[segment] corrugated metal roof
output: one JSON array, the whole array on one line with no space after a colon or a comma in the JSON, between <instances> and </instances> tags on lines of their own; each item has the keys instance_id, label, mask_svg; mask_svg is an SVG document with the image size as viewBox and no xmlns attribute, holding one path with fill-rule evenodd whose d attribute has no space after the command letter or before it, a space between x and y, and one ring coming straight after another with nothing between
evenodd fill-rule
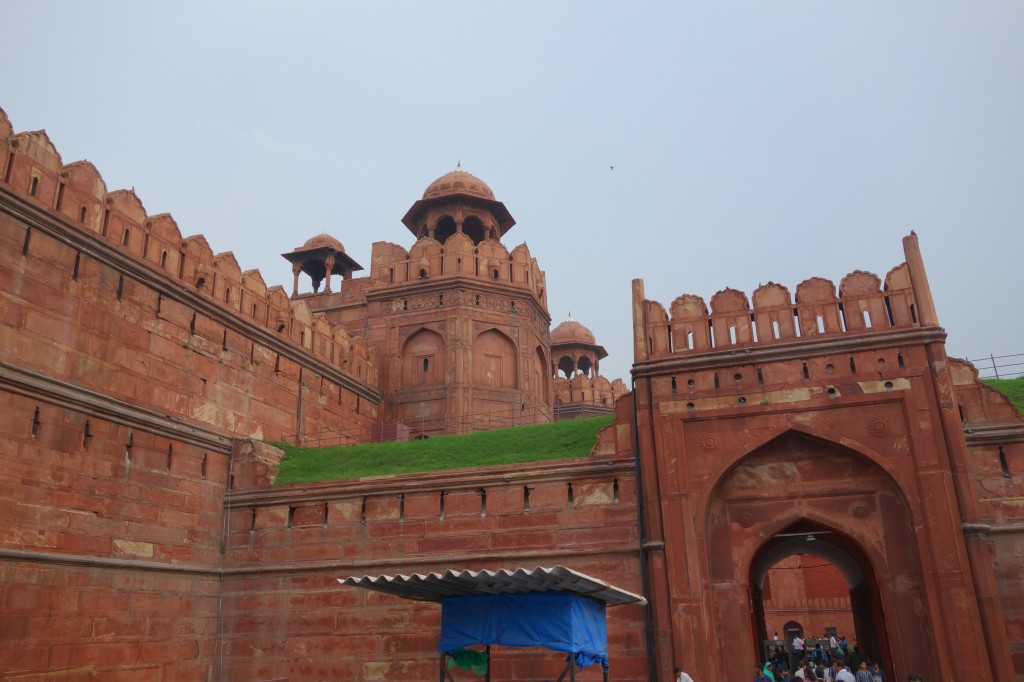
<instances>
[{"instance_id":1,"label":"corrugated metal roof","mask_svg":"<svg viewBox=\"0 0 1024 682\"><path fill-rule=\"evenodd\" d=\"M530 570L519 568L514 570L502 569L495 571L448 570L438 573L386 576L363 576L338 579L339 583L373 590L413 600L440 602L444 597L486 594L506 594L548 592L566 592L586 597L608 606L632 603L647 604L645 597L621 589L584 574L562 566L549 568L539 567Z\"/></svg>"}]
</instances>

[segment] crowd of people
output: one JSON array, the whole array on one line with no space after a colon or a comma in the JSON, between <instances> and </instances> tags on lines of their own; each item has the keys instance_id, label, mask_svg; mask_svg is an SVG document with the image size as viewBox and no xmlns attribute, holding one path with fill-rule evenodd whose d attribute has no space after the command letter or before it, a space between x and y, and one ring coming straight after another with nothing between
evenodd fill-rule
<instances>
[{"instance_id":1,"label":"crowd of people","mask_svg":"<svg viewBox=\"0 0 1024 682\"><path fill-rule=\"evenodd\" d=\"M781 642L776 632L774 640L766 643L769 656L763 665L755 666L753 682L819 682L889 682L878 661L873 661L859 654L856 642L850 644L845 636L824 635L819 639L804 639L796 635L789 647ZM691 677L676 667L676 682L694 682ZM924 682L920 675L910 674L907 682Z\"/></svg>"},{"instance_id":2,"label":"crowd of people","mask_svg":"<svg viewBox=\"0 0 1024 682\"><path fill-rule=\"evenodd\" d=\"M756 666L754 682L792 682L798 679L807 682L887 682L887 678L878 661L874 661L860 654L856 641L851 644L844 635L828 634L806 640L798 635L794 636L791 645L787 647L775 632L773 641L766 647L769 654L763 666ZM919 676L910 675L909 681L921 680Z\"/></svg>"}]
</instances>

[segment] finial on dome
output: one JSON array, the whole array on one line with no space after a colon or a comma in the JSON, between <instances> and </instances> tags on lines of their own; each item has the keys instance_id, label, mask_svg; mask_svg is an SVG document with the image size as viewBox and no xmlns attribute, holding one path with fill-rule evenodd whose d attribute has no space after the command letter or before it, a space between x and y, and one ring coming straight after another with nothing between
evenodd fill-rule
<instances>
[{"instance_id":1,"label":"finial on dome","mask_svg":"<svg viewBox=\"0 0 1024 682\"><path fill-rule=\"evenodd\" d=\"M571 311L569 311L566 321L567 322L575 321L571 314Z\"/></svg>"},{"instance_id":2,"label":"finial on dome","mask_svg":"<svg viewBox=\"0 0 1024 682\"><path fill-rule=\"evenodd\" d=\"M462 169L461 164L461 160L458 160L456 166L454 170L456 172L466 172Z\"/></svg>"}]
</instances>

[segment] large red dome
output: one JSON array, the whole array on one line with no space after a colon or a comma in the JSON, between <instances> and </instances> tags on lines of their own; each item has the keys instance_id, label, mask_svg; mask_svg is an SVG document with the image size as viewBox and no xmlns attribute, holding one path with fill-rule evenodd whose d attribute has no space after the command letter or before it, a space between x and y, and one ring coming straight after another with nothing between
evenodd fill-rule
<instances>
[{"instance_id":1,"label":"large red dome","mask_svg":"<svg viewBox=\"0 0 1024 682\"><path fill-rule=\"evenodd\" d=\"M582 344L595 345L596 343L593 333L583 325L571 318L571 315L567 320L558 325L550 334L551 346L571 344Z\"/></svg>"},{"instance_id":2,"label":"large red dome","mask_svg":"<svg viewBox=\"0 0 1024 682\"><path fill-rule=\"evenodd\" d=\"M464 171L459 164L454 170L442 176L431 183L424 192L423 199L428 199L459 194L464 194L493 201L495 197L493 192L486 183L470 173Z\"/></svg>"}]
</instances>

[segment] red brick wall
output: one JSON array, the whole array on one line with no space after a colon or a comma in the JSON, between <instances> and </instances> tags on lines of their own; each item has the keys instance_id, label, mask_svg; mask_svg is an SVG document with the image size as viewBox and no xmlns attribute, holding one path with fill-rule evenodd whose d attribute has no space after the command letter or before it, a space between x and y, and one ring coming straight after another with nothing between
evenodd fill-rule
<instances>
[{"instance_id":1,"label":"red brick wall","mask_svg":"<svg viewBox=\"0 0 1024 682\"><path fill-rule=\"evenodd\" d=\"M50 672L64 679L222 679L215 667L224 512L233 437L280 438L330 429L355 434L367 431L376 413L375 373L362 344L263 283L258 271L241 272L230 253L214 256L201 236L183 240L170 216L148 216L134 192L109 192L91 163L64 164L43 132L10 136L5 115L0 119L0 274L0 519L0 671L29 680Z\"/></svg>"},{"instance_id":2,"label":"red brick wall","mask_svg":"<svg viewBox=\"0 0 1024 682\"><path fill-rule=\"evenodd\" d=\"M584 460L567 463L530 465L413 476L385 482L364 481L318 485L316 491L275 489L270 495L288 500L277 502L255 491L231 494L229 574L224 583L225 665L230 679L351 680L394 679L433 679L437 673L438 605L415 603L337 584L337 578L358 575L565 565L639 593L635 491L629 461L595 465ZM642 606L609 608L609 642L613 680L647 680ZM495 680L557 679L564 662L551 651L495 648ZM601 679L598 671L588 669L579 679ZM529 512L525 508L524 487L529 489ZM573 504L568 501L568 483L573 484Z\"/></svg>"}]
</instances>

